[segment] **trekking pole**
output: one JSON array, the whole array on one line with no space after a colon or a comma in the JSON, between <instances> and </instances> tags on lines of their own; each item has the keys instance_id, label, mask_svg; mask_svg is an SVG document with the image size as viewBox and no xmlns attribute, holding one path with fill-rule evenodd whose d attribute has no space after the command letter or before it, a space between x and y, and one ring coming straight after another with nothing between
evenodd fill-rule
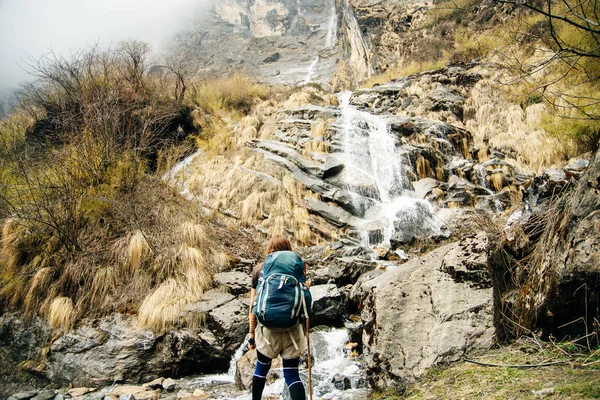
<instances>
[{"instance_id":1,"label":"trekking pole","mask_svg":"<svg viewBox=\"0 0 600 400\"><path fill-rule=\"evenodd\" d=\"M310 326L309 319L307 316L306 321L306 330L307 342L308 364L308 374L309 396L309 400L313 400L312 378L311 354L310 347Z\"/></svg>"}]
</instances>

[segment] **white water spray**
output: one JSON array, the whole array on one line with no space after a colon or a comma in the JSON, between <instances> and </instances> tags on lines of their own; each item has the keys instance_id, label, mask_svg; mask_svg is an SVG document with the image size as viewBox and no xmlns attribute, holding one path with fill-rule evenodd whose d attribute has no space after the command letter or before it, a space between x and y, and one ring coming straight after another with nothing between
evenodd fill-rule
<instances>
[{"instance_id":1,"label":"white water spray","mask_svg":"<svg viewBox=\"0 0 600 400\"><path fill-rule=\"evenodd\" d=\"M371 242L380 242L389 243L392 236L397 230L406 231L418 231L435 233L440 231L440 222L434 218L433 208L428 202L419 200L411 197L412 186L404 186L403 168L408 161L407 157L399 151L395 138L390 131L389 125L383 117L359 110L350 105L351 92L340 93L341 125L344 137L343 151L346 155L346 159L353 169L365 173L375 187L380 201L378 205L367 212L365 216L365 225L373 226L374 221L381 232L379 240L370 240L368 232L362 232L363 243L367 246Z\"/></svg>"}]
</instances>

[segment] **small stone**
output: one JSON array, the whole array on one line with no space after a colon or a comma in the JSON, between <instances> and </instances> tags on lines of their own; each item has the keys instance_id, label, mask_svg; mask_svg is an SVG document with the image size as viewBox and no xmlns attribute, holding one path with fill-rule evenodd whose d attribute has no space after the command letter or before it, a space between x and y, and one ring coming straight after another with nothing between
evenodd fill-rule
<instances>
[{"instance_id":1,"label":"small stone","mask_svg":"<svg viewBox=\"0 0 600 400\"><path fill-rule=\"evenodd\" d=\"M177 393L177 399L184 399L188 398L192 396L193 395L185 390L182 390Z\"/></svg>"},{"instance_id":2,"label":"small stone","mask_svg":"<svg viewBox=\"0 0 600 400\"><path fill-rule=\"evenodd\" d=\"M553 395L555 392L555 388L545 388L538 391L532 391L535 397L545 397Z\"/></svg>"},{"instance_id":3,"label":"small stone","mask_svg":"<svg viewBox=\"0 0 600 400\"><path fill-rule=\"evenodd\" d=\"M331 381L336 389L341 390L346 390L351 388L351 384L349 378L341 374L335 374Z\"/></svg>"},{"instance_id":4,"label":"small stone","mask_svg":"<svg viewBox=\"0 0 600 400\"><path fill-rule=\"evenodd\" d=\"M67 391L67 395L68 395L73 398L74 397L79 397L96 390L96 388L90 388L82 387L80 388L74 388Z\"/></svg>"},{"instance_id":5,"label":"small stone","mask_svg":"<svg viewBox=\"0 0 600 400\"><path fill-rule=\"evenodd\" d=\"M176 385L176 381L170 378L166 378L168 379L165 379L162 385L163 388L168 391L172 391L175 390Z\"/></svg>"},{"instance_id":6,"label":"small stone","mask_svg":"<svg viewBox=\"0 0 600 400\"><path fill-rule=\"evenodd\" d=\"M14 394L7 399L11 400L27 400L31 399L37 395L37 392L33 391L30 391L26 392L22 392Z\"/></svg>"},{"instance_id":7,"label":"small stone","mask_svg":"<svg viewBox=\"0 0 600 400\"><path fill-rule=\"evenodd\" d=\"M119 397L111 394L109 395L107 395L103 397L103 400L119 400Z\"/></svg>"},{"instance_id":8,"label":"small stone","mask_svg":"<svg viewBox=\"0 0 600 400\"><path fill-rule=\"evenodd\" d=\"M136 400L135 396L132 394L125 394L118 397L119 400Z\"/></svg>"},{"instance_id":9,"label":"small stone","mask_svg":"<svg viewBox=\"0 0 600 400\"><path fill-rule=\"evenodd\" d=\"M164 376L160 378L158 378L150 382L146 383L145 383L141 386L144 388L157 389L161 389L163 388L163 384L165 380Z\"/></svg>"}]
</instances>

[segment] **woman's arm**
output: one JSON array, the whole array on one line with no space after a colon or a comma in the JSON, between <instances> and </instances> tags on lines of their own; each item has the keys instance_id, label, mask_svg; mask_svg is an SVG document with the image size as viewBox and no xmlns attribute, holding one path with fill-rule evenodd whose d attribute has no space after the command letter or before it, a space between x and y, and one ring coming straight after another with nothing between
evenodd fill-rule
<instances>
[{"instance_id":1,"label":"woman's arm","mask_svg":"<svg viewBox=\"0 0 600 400\"><path fill-rule=\"evenodd\" d=\"M253 305L256 294L256 291L253 287L251 290L250 298L249 317L248 315L249 321L249 348L254 350L255 346L255 340L254 342L255 334L255 329L257 324L256 317L253 312Z\"/></svg>"}]
</instances>

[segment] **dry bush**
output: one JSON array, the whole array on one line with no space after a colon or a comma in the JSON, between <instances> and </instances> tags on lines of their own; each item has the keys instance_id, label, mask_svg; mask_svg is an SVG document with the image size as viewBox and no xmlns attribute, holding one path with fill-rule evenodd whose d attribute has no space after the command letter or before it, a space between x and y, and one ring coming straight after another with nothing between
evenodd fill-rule
<instances>
[{"instance_id":1,"label":"dry bush","mask_svg":"<svg viewBox=\"0 0 600 400\"><path fill-rule=\"evenodd\" d=\"M234 74L234 75L206 81L201 84L197 91L197 95L195 101L198 106L206 110L210 110L215 113L223 111L235 111L244 115L249 113L253 105L267 97L268 91L266 87L254 83L247 77L240 74Z\"/></svg>"}]
</instances>

